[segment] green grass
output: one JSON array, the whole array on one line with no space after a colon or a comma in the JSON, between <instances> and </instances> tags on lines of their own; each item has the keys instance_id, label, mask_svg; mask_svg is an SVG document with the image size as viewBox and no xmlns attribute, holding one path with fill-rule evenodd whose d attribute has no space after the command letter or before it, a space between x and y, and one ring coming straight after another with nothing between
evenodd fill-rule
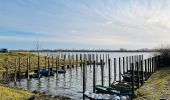
<instances>
[{"instance_id":1,"label":"green grass","mask_svg":"<svg viewBox=\"0 0 170 100\"><path fill-rule=\"evenodd\" d=\"M158 70L153 74L152 75L146 83L142 87L135 91L135 98L136 96L135 100L158 100L162 98L170 99L170 67L165 67L163 68L162 68Z\"/></svg>"}]
</instances>

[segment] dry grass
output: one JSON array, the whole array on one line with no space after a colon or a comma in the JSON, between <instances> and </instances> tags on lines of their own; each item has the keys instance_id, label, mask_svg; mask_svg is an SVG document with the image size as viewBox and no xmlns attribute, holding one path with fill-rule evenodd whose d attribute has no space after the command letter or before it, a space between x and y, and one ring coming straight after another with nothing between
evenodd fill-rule
<instances>
[{"instance_id":1,"label":"dry grass","mask_svg":"<svg viewBox=\"0 0 170 100\"><path fill-rule=\"evenodd\" d=\"M166 67L164 68L160 68L162 69L158 70L153 74L152 75L148 81L139 89L135 91L136 99L134 100L158 100L162 98L167 99L169 100L170 98L170 67Z\"/></svg>"},{"instance_id":2,"label":"dry grass","mask_svg":"<svg viewBox=\"0 0 170 100\"><path fill-rule=\"evenodd\" d=\"M4 85L0 84L0 100L28 100L31 96L35 95L26 91L21 90L16 88L15 89L13 88L5 87Z\"/></svg>"}]
</instances>

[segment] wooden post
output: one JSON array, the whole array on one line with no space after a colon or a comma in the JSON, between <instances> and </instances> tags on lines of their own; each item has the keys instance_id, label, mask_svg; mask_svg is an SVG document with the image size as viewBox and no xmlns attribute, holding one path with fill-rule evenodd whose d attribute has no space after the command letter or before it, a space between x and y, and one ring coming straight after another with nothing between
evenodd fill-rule
<instances>
[{"instance_id":1,"label":"wooden post","mask_svg":"<svg viewBox=\"0 0 170 100\"><path fill-rule=\"evenodd\" d=\"M114 81L116 81L116 72L117 74L116 70L117 66L116 62L116 58L114 58Z\"/></svg>"},{"instance_id":2,"label":"wooden post","mask_svg":"<svg viewBox=\"0 0 170 100\"><path fill-rule=\"evenodd\" d=\"M148 67L148 79L150 76L150 63L149 59L147 59L148 61L147 65Z\"/></svg>"},{"instance_id":3,"label":"wooden post","mask_svg":"<svg viewBox=\"0 0 170 100\"><path fill-rule=\"evenodd\" d=\"M77 72L78 62L78 55L76 53L76 70Z\"/></svg>"},{"instance_id":4,"label":"wooden post","mask_svg":"<svg viewBox=\"0 0 170 100\"><path fill-rule=\"evenodd\" d=\"M128 57L126 57L126 72L127 72L129 68L127 67L129 67L128 64Z\"/></svg>"},{"instance_id":5,"label":"wooden post","mask_svg":"<svg viewBox=\"0 0 170 100\"><path fill-rule=\"evenodd\" d=\"M80 61L81 71L82 69L82 55L80 53Z\"/></svg>"},{"instance_id":6,"label":"wooden post","mask_svg":"<svg viewBox=\"0 0 170 100\"><path fill-rule=\"evenodd\" d=\"M150 62L150 75L152 75L152 62L151 58L149 58Z\"/></svg>"},{"instance_id":7,"label":"wooden post","mask_svg":"<svg viewBox=\"0 0 170 100\"><path fill-rule=\"evenodd\" d=\"M131 61L131 56L129 56L129 59L130 71L132 71L132 67L131 69L132 66L131 65L132 59Z\"/></svg>"},{"instance_id":8,"label":"wooden post","mask_svg":"<svg viewBox=\"0 0 170 100\"><path fill-rule=\"evenodd\" d=\"M98 54L96 54L96 61L98 67Z\"/></svg>"},{"instance_id":9,"label":"wooden post","mask_svg":"<svg viewBox=\"0 0 170 100\"><path fill-rule=\"evenodd\" d=\"M85 100L85 95L84 94L86 90L86 56L84 55L83 68L83 100Z\"/></svg>"},{"instance_id":10,"label":"wooden post","mask_svg":"<svg viewBox=\"0 0 170 100\"><path fill-rule=\"evenodd\" d=\"M121 58L119 56L119 81L121 81Z\"/></svg>"},{"instance_id":11,"label":"wooden post","mask_svg":"<svg viewBox=\"0 0 170 100\"><path fill-rule=\"evenodd\" d=\"M52 69L53 71L54 63L53 65L54 62L54 58L52 54Z\"/></svg>"},{"instance_id":12,"label":"wooden post","mask_svg":"<svg viewBox=\"0 0 170 100\"><path fill-rule=\"evenodd\" d=\"M38 54L38 75L40 78L40 58Z\"/></svg>"},{"instance_id":13,"label":"wooden post","mask_svg":"<svg viewBox=\"0 0 170 100\"><path fill-rule=\"evenodd\" d=\"M29 70L31 70L31 57L29 57Z\"/></svg>"},{"instance_id":14,"label":"wooden post","mask_svg":"<svg viewBox=\"0 0 170 100\"><path fill-rule=\"evenodd\" d=\"M147 67L148 69L147 64L147 60L146 59L144 60L145 64L145 81L146 81L148 76L148 72Z\"/></svg>"},{"instance_id":15,"label":"wooden post","mask_svg":"<svg viewBox=\"0 0 170 100\"><path fill-rule=\"evenodd\" d=\"M48 77L50 74L50 58L48 56Z\"/></svg>"},{"instance_id":16,"label":"wooden post","mask_svg":"<svg viewBox=\"0 0 170 100\"><path fill-rule=\"evenodd\" d=\"M140 80L139 67L139 62L136 62L137 74L137 88L141 87L140 86Z\"/></svg>"},{"instance_id":17,"label":"wooden post","mask_svg":"<svg viewBox=\"0 0 170 100\"><path fill-rule=\"evenodd\" d=\"M56 74L59 74L58 73L58 55L56 58ZM57 76L58 75L56 75L56 76Z\"/></svg>"},{"instance_id":18,"label":"wooden post","mask_svg":"<svg viewBox=\"0 0 170 100\"><path fill-rule=\"evenodd\" d=\"M101 74L102 86L104 85L104 71L103 64L103 60L102 59L100 60L101 64Z\"/></svg>"},{"instance_id":19,"label":"wooden post","mask_svg":"<svg viewBox=\"0 0 170 100\"><path fill-rule=\"evenodd\" d=\"M96 68L95 64L95 60L93 60L93 93L95 93L96 80L96 71L95 66Z\"/></svg>"},{"instance_id":20,"label":"wooden post","mask_svg":"<svg viewBox=\"0 0 170 100\"><path fill-rule=\"evenodd\" d=\"M134 63L131 64L132 72L132 96L131 100L133 100L135 88L134 90L135 83L134 72Z\"/></svg>"},{"instance_id":21,"label":"wooden post","mask_svg":"<svg viewBox=\"0 0 170 100\"><path fill-rule=\"evenodd\" d=\"M142 79L141 82L142 80L141 85L145 84L144 83L144 75L143 64L143 60L142 58L140 65L141 63L141 72L142 74L141 75Z\"/></svg>"},{"instance_id":22,"label":"wooden post","mask_svg":"<svg viewBox=\"0 0 170 100\"><path fill-rule=\"evenodd\" d=\"M21 60L20 56L18 60L19 65L18 68L19 66L18 72L18 76L20 80L20 74L21 70L20 66L21 68L21 61L19 60Z\"/></svg>"},{"instance_id":23,"label":"wooden post","mask_svg":"<svg viewBox=\"0 0 170 100\"><path fill-rule=\"evenodd\" d=\"M91 54L89 54L89 58L88 62L90 63L90 68L92 64L91 59Z\"/></svg>"},{"instance_id":24,"label":"wooden post","mask_svg":"<svg viewBox=\"0 0 170 100\"><path fill-rule=\"evenodd\" d=\"M107 53L105 57L106 57L105 60L106 58L105 64L106 62L106 68L108 64L108 62L109 58L108 60Z\"/></svg>"},{"instance_id":25,"label":"wooden post","mask_svg":"<svg viewBox=\"0 0 170 100\"><path fill-rule=\"evenodd\" d=\"M27 58L27 71L26 74L27 72L26 76L27 74L27 79L29 79L29 58Z\"/></svg>"},{"instance_id":26,"label":"wooden post","mask_svg":"<svg viewBox=\"0 0 170 100\"><path fill-rule=\"evenodd\" d=\"M73 63L72 64L73 69L75 64L74 57L74 53L72 56Z\"/></svg>"},{"instance_id":27,"label":"wooden post","mask_svg":"<svg viewBox=\"0 0 170 100\"><path fill-rule=\"evenodd\" d=\"M123 56L123 75L125 71L125 58Z\"/></svg>"},{"instance_id":28,"label":"wooden post","mask_svg":"<svg viewBox=\"0 0 170 100\"><path fill-rule=\"evenodd\" d=\"M154 63L154 57L152 57L152 72L153 74L155 69L154 66L155 68Z\"/></svg>"},{"instance_id":29,"label":"wooden post","mask_svg":"<svg viewBox=\"0 0 170 100\"><path fill-rule=\"evenodd\" d=\"M111 61L112 60L108 59L108 63L109 71L109 88L111 85Z\"/></svg>"}]
</instances>

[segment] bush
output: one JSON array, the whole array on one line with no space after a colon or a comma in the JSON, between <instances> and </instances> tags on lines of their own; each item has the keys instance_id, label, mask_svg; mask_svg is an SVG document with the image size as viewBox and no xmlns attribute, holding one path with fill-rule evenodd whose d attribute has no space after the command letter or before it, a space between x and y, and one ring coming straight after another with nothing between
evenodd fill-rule
<instances>
[{"instance_id":1,"label":"bush","mask_svg":"<svg viewBox=\"0 0 170 100\"><path fill-rule=\"evenodd\" d=\"M161 57L161 65L162 63L165 67L166 66L170 65L170 45L166 45L168 46L161 46L160 50L159 48L158 50Z\"/></svg>"}]
</instances>

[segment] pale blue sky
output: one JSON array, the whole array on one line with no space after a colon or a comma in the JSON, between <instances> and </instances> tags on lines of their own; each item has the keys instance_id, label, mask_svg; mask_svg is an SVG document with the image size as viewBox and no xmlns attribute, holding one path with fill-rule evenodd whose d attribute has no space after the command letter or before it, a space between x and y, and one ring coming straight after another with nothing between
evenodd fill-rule
<instances>
[{"instance_id":1,"label":"pale blue sky","mask_svg":"<svg viewBox=\"0 0 170 100\"><path fill-rule=\"evenodd\" d=\"M5 47L11 49L35 49L35 41L39 41L41 48L48 49L56 49L60 48L67 49L114 49L125 48L129 49L148 48L153 48L158 46L161 44L168 44L170 41L169 36L170 38L170 0L0 0L0 48Z\"/></svg>"}]
</instances>

